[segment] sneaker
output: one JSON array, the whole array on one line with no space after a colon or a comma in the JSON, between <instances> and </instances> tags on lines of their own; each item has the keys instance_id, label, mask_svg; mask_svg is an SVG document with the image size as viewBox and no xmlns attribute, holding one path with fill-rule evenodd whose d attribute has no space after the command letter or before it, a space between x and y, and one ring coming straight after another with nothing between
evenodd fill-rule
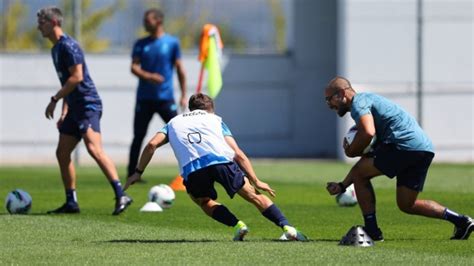
<instances>
[{"instance_id":1,"label":"sneaker","mask_svg":"<svg viewBox=\"0 0 474 266\"><path fill-rule=\"evenodd\" d=\"M241 221L239 221L234 227L235 232L234 234L233 241L243 241L243 240L245 236L249 231L249 230L245 223Z\"/></svg>"},{"instance_id":2,"label":"sneaker","mask_svg":"<svg viewBox=\"0 0 474 266\"><path fill-rule=\"evenodd\" d=\"M372 230L368 230L368 228L364 227L363 226L364 231L371 237L373 241L378 241L383 242L384 240L383 234L379 227L378 229L374 231Z\"/></svg>"},{"instance_id":3,"label":"sneaker","mask_svg":"<svg viewBox=\"0 0 474 266\"><path fill-rule=\"evenodd\" d=\"M47 211L47 214L75 214L80 213L80 209L77 203L73 204L68 203L64 203L61 207L58 208L53 210Z\"/></svg>"},{"instance_id":4,"label":"sneaker","mask_svg":"<svg viewBox=\"0 0 474 266\"><path fill-rule=\"evenodd\" d=\"M132 198L126 195L124 195L118 199L116 199L115 209L112 215L118 215L124 211L133 201Z\"/></svg>"},{"instance_id":5,"label":"sneaker","mask_svg":"<svg viewBox=\"0 0 474 266\"><path fill-rule=\"evenodd\" d=\"M460 226L455 226L453 236L449 239L454 240L467 240L474 229L474 221L471 217L467 216L462 216L466 219L464 224Z\"/></svg>"},{"instance_id":6,"label":"sneaker","mask_svg":"<svg viewBox=\"0 0 474 266\"><path fill-rule=\"evenodd\" d=\"M280 238L280 240L284 240L303 241L308 241L308 239L304 234L299 231L294 227L287 225L286 224L283 228L284 233ZM282 236L284 235L285 237Z\"/></svg>"},{"instance_id":7,"label":"sneaker","mask_svg":"<svg viewBox=\"0 0 474 266\"><path fill-rule=\"evenodd\" d=\"M289 241L289 239L287 237L285 232L280 236L279 240L282 241Z\"/></svg>"}]
</instances>

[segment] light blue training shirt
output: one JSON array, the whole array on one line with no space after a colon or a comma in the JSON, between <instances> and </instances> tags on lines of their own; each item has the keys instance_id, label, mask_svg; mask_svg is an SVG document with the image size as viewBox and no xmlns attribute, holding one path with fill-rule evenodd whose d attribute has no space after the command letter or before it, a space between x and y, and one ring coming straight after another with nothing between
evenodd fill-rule
<instances>
[{"instance_id":1,"label":"light blue training shirt","mask_svg":"<svg viewBox=\"0 0 474 266\"><path fill-rule=\"evenodd\" d=\"M173 71L176 61L181 58L180 44L177 38L169 34L165 34L159 38L153 38L149 36L138 40L134 45L132 53L132 58L139 58L142 69L148 72L158 73L164 77L164 82L160 84L154 84L140 78L137 93L137 100L170 100L174 99L173 90Z\"/></svg>"},{"instance_id":2,"label":"light blue training shirt","mask_svg":"<svg viewBox=\"0 0 474 266\"><path fill-rule=\"evenodd\" d=\"M398 105L387 99L379 95L372 93L358 93L353 96L351 111L351 116L357 124L360 122L360 117L367 114L371 114L374 119L377 139L383 143L388 144L395 144L398 149L410 151L421 151L434 152L433 144L429 138L421 128L413 116L412 116Z\"/></svg>"}]
</instances>

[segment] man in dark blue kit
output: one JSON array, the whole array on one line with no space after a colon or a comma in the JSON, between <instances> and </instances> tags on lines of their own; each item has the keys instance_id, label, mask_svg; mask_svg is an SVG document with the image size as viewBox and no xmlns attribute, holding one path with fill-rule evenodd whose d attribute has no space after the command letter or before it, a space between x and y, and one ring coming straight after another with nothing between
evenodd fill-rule
<instances>
[{"instance_id":1,"label":"man in dark blue kit","mask_svg":"<svg viewBox=\"0 0 474 266\"><path fill-rule=\"evenodd\" d=\"M164 16L163 11L156 9L150 9L145 12L143 20L145 30L150 34L147 37L137 40L133 47L132 56L131 72L140 79L137 90L134 123L134 135L130 150L128 169L128 177L134 173L138 160L143 140L147 132L148 126L154 114L158 113L165 123L168 123L171 119L177 115L177 107L174 99L173 86L173 69L176 68L178 78L180 85L181 95L179 103L183 110L186 106L187 102L186 97L186 78L181 58L180 45L178 39L166 33L163 26Z\"/></svg>"},{"instance_id":2,"label":"man in dark blue kit","mask_svg":"<svg viewBox=\"0 0 474 266\"><path fill-rule=\"evenodd\" d=\"M53 62L62 87L51 99L46 109L45 114L48 119L52 119L57 102L63 98L63 103L61 115L57 123L60 135L56 153L66 194L66 203L54 210L47 212L51 214L62 213L79 213L80 209L76 198L76 178L74 165L71 160L71 154L74 149L81 139L83 139L89 153L100 167L112 186L115 194L115 208L112 214L117 215L122 212L132 203L132 199L124 193L114 164L103 150L100 129L100 120L102 113L102 103L95 86L89 74L82 50L77 42L69 36L63 33L61 26L63 19L61 10L56 7L46 7L37 12L38 29L44 38L48 38L53 43L52 52Z\"/></svg>"}]
</instances>

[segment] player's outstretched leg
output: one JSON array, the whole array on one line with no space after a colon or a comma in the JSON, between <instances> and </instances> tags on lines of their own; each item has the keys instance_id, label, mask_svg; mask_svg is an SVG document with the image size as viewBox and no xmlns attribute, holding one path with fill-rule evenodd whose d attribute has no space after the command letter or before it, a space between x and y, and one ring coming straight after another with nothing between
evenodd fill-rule
<instances>
[{"instance_id":1,"label":"player's outstretched leg","mask_svg":"<svg viewBox=\"0 0 474 266\"><path fill-rule=\"evenodd\" d=\"M280 240L306 241L309 239L300 231L291 225L288 220L278 207L274 203L267 208L261 212L264 217L271 221L278 226L283 229L283 234L280 238ZM265 195L259 195L265 197L270 201Z\"/></svg>"},{"instance_id":2,"label":"player's outstretched leg","mask_svg":"<svg viewBox=\"0 0 474 266\"><path fill-rule=\"evenodd\" d=\"M442 219L451 222L454 226L454 232L451 238L453 240L463 240L468 239L471 233L474 229L474 222L471 217L459 214L434 201L430 200L417 199L419 192L400 185L397 189L397 203L399 208L404 212L410 214L419 215L427 217Z\"/></svg>"},{"instance_id":3,"label":"player's outstretched leg","mask_svg":"<svg viewBox=\"0 0 474 266\"><path fill-rule=\"evenodd\" d=\"M271 221L276 225L283 229L285 237L280 237L281 240L291 240L304 241L308 240L306 236L291 225L287 219L277 206L266 196L257 192L255 188L251 186L247 178L245 178L245 183L243 187L237 193L246 200L256 206L264 217Z\"/></svg>"},{"instance_id":4,"label":"player's outstretched leg","mask_svg":"<svg viewBox=\"0 0 474 266\"><path fill-rule=\"evenodd\" d=\"M116 168L114 164L104 151L102 147L101 136L100 132L95 132L92 128L88 128L88 130L83 135L84 141L88 152L94 160L95 160L110 183L114 191L115 197L115 206L112 215L117 215L121 213L133 202L132 198L125 194L121 185Z\"/></svg>"}]
</instances>

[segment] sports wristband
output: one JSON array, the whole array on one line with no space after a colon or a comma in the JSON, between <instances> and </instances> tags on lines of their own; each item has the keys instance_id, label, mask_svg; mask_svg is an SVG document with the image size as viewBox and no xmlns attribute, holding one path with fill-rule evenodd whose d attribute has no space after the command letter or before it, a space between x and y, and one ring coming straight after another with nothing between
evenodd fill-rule
<instances>
[{"instance_id":1,"label":"sports wristband","mask_svg":"<svg viewBox=\"0 0 474 266\"><path fill-rule=\"evenodd\" d=\"M136 167L135 172L141 175L142 173L143 175L144 170L140 170L137 168Z\"/></svg>"},{"instance_id":2,"label":"sports wristband","mask_svg":"<svg viewBox=\"0 0 474 266\"><path fill-rule=\"evenodd\" d=\"M340 193L344 193L346 190L346 189L343 183L341 182L338 183L338 184L340 188L341 192L340 190Z\"/></svg>"},{"instance_id":3,"label":"sports wristband","mask_svg":"<svg viewBox=\"0 0 474 266\"><path fill-rule=\"evenodd\" d=\"M58 100L54 95L53 97L52 95L51 100L53 103L57 103L58 101Z\"/></svg>"}]
</instances>

